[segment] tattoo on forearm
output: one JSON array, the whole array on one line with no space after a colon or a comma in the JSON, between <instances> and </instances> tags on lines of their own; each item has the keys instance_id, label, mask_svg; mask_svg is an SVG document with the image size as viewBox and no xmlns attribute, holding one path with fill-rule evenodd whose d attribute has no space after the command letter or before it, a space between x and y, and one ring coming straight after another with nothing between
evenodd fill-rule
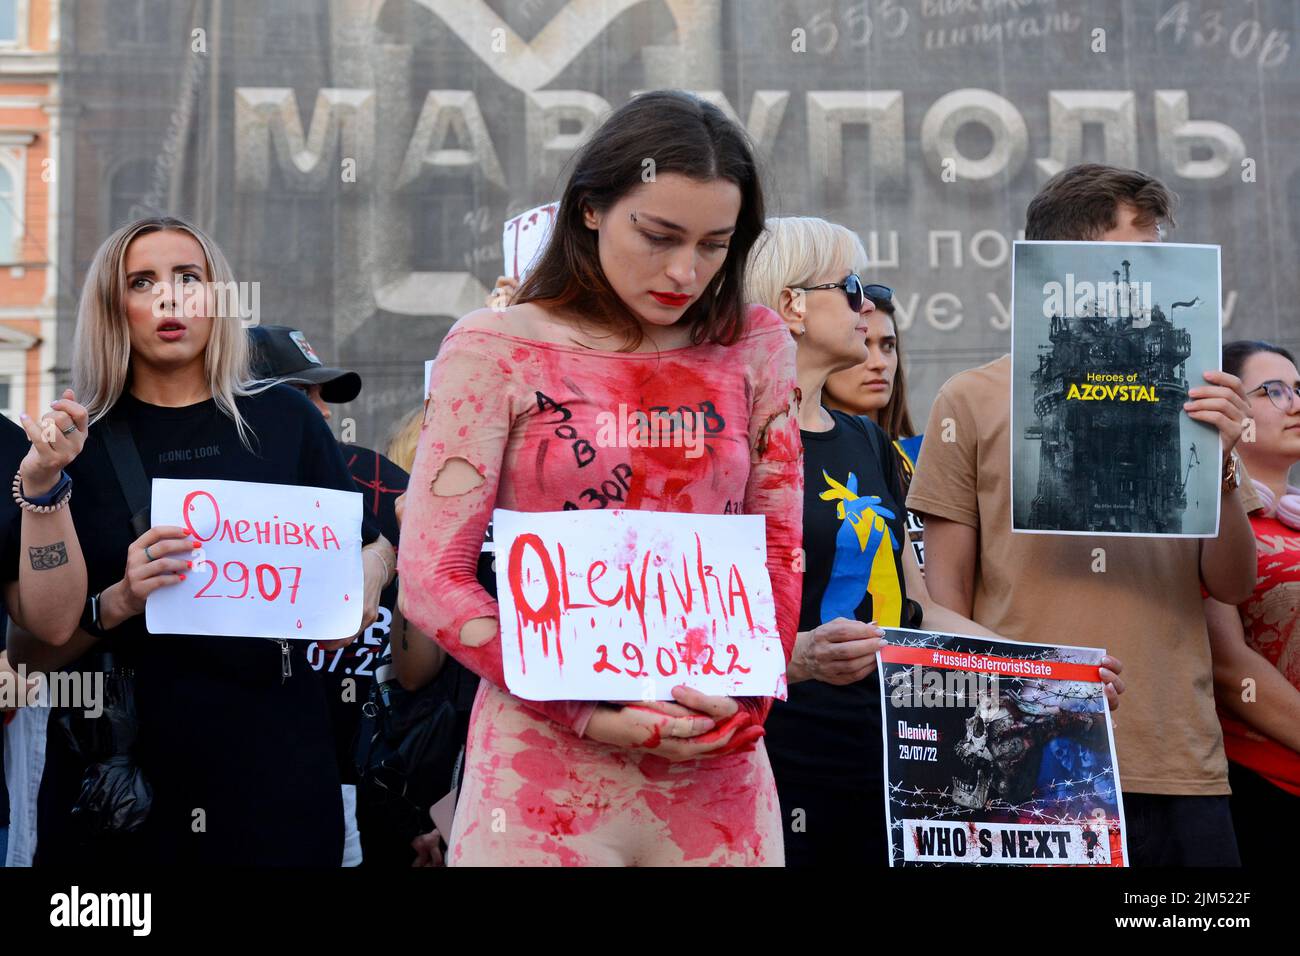
<instances>
[{"instance_id":1,"label":"tattoo on forearm","mask_svg":"<svg viewBox=\"0 0 1300 956\"><path fill-rule=\"evenodd\" d=\"M53 569L68 564L68 559L65 543L61 541L45 546L29 547L29 555L32 568L37 571Z\"/></svg>"}]
</instances>

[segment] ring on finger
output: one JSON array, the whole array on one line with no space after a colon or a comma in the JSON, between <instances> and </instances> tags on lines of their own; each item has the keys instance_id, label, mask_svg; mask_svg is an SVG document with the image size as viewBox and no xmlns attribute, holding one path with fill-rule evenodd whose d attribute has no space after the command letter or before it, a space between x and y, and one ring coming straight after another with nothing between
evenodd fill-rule
<instances>
[{"instance_id":1,"label":"ring on finger","mask_svg":"<svg viewBox=\"0 0 1300 956\"><path fill-rule=\"evenodd\" d=\"M152 561L156 559L150 554L149 546L145 546L144 551L147 561Z\"/></svg>"},{"instance_id":2,"label":"ring on finger","mask_svg":"<svg viewBox=\"0 0 1300 956\"><path fill-rule=\"evenodd\" d=\"M73 423L69 425L69 427L61 430L61 432L64 436L68 436L77 430L77 425Z\"/></svg>"}]
</instances>

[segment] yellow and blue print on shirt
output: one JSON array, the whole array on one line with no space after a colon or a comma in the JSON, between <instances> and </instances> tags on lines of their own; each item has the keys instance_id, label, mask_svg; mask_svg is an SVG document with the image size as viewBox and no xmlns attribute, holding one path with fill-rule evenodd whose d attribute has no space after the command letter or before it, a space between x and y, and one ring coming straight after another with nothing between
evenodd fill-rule
<instances>
[{"instance_id":1,"label":"yellow and blue print on shirt","mask_svg":"<svg viewBox=\"0 0 1300 956\"><path fill-rule=\"evenodd\" d=\"M849 471L846 483L838 482L823 470L822 474L829 488L819 494L823 501L837 500L836 515L842 522L836 537L835 555L820 607L820 619L823 624L840 616L850 620L856 619L857 609L867 594L871 595L874 621L884 627L898 627L901 621L902 593L899 578L899 558L900 544L885 519L896 519L895 513L883 505L880 496L859 496L857 475Z\"/></svg>"}]
</instances>

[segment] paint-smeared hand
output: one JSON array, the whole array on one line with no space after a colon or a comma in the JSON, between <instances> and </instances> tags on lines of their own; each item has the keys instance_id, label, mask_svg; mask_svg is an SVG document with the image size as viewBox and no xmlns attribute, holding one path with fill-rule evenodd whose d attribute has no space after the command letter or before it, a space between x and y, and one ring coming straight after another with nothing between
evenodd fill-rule
<instances>
[{"instance_id":1,"label":"paint-smeared hand","mask_svg":"<svg viewBox=\"0 0 1300 956\"><path fill-rule=\"evenodd\" d=\"M748 713L736 712L735 701L729 698L709 698L699 695L709 701L729 701L733 710L729 717L718 719L711 713L687 706L679 707L681 713L668 711L674 705L655 701L630 703L621 705L599 704L587 725L585 736L591 739L623 748L651 753L673 762L694 759L731 750L735 742L735 736L742 723L751 723ZM710 708L715 714L726 708L710 704Z\"/></svg>"}]
</instances>

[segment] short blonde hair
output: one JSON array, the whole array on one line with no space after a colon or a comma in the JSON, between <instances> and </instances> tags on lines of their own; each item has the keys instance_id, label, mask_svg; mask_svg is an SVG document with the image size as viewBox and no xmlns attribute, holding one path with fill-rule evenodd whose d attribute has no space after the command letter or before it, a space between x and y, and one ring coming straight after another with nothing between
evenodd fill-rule
<instances>
[{"instance_id":1,"label":"short blonde hair","mask_svg":"<svg viewBox=\"0 0 1300 956\"><path fill-rule=\"evenodd\" d=\"M818 278L830 271L837 282L851 272L864 272L868 264L865 249L857 234L843 226L816 217L782 217L768 219L749 257L746 270L745 301L778 309L782 291L787 288L813 286Z\"/></svg>"},{"instance_id":2,"label":"short blonde hair","mask_svg":"<svg viewBox=\"0 0 1300 956\"><path fill-rule=\"evenodd\" d=\"M386 457L410 474L412 471L424 418L425 410L422 406L411 410L397 424L386 451Z\"/></svg>"},{"instance_id":3,"label":"short blonde hair","mask_svg":"<svg viewBox=\"0 0 1300 956\"><path fill-rule=\"evenodd\" d=\"M190 235L203 249L208 282L233 288L233 272L219 247L198 228L175 217L151 217L138 220L115 231L98 247L87 273L79 303L73 348L72 379L78 402L87 409L92 424L103 418L113 408L126 388L130 370L131 348L123 300L126 290L125 259L129 247L136 237L169 230ZM233 421L242 442L249 448L251 432L236 403L236 398L262 391L272 383L254 383L251 377L248 338L237 316L214 316L204 358L207 381L218 409Z\"/></svg>"}]
</instances>

